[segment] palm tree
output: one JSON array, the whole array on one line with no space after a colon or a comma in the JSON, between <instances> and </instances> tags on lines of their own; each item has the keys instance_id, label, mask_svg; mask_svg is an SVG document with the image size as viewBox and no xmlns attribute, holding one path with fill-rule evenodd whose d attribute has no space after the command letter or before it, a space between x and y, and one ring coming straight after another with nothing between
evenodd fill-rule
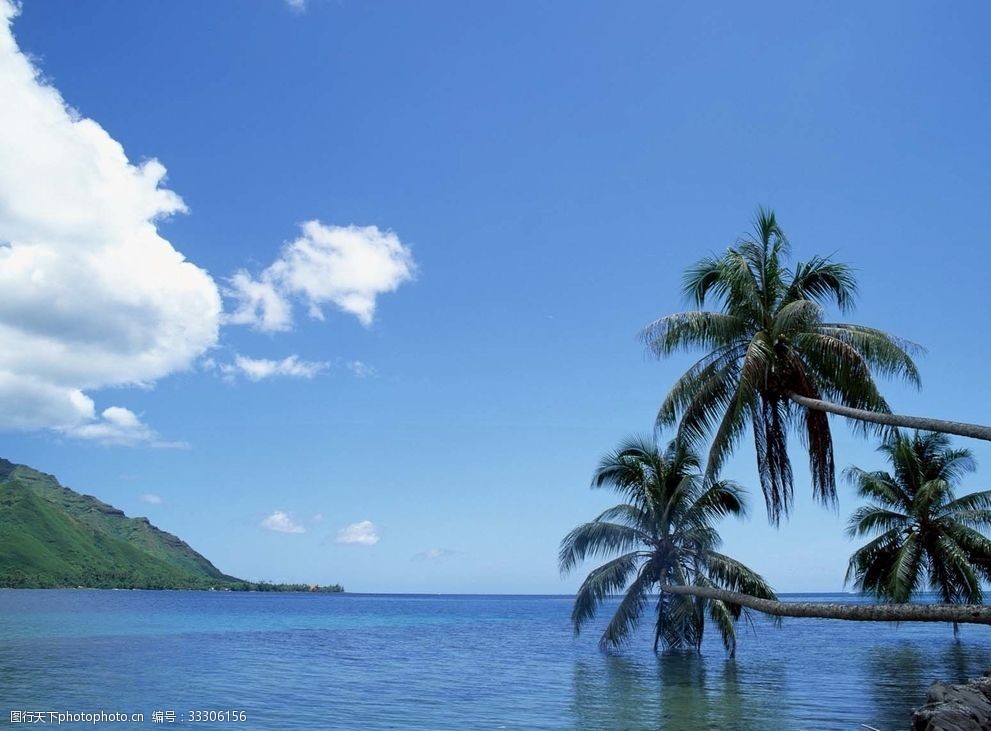
<instances>
[{"instance_id":1,"label":"palm tree","mask_svg":"<svg viewBox=\"0 0 991 731\"><path fill-rule=\"evenodd\" d=\"M976 492L956 498L953 490L964 474L974 471L975 463L969 450L951 448L947 436L936 433L916 433L911 437L895 432L878 448L891 463L893 473L882 471L869 472L856 467L849 468L845 474L857 488L860 496L870 501L851 516L847 531L851 537L874 536L872 540L856 551L850 559L846 580L853 578L855 587L885 600L907 603L917 592L927 589L937 593L945 604L983 603L982 581L991 581L991 542L979 531L991 528L991 491Z\"/></svg>"},{"instance_id":2,"label":"palm tree","mask_svg":"<svg viewBox=\"0 0 991 731\"><path fill-rule=\"evenodd\" d=\"M734 559L716 552L721 540L712 523L726 515L742 516L745 511L741 489L730 481L704 481L698 455L674 441L661 451L649 437L631 438L601 460L592 482L593 488L610 487L626 500L570 532L562 541L559 558L562 574L567 574L586 558L615 556L589 574L577 594L571 618L576 634L594 616L603 599L626 588L625 594L601 638L601 645L619 645L630 637L654 592L662 586L720 588L770 600L776 599L768 584L756 573ZM656 598L655 651L661 641L670 648L701 647L706 615L717 628L728 652L735 653L735 623L742 613L740 605L729 602L662 593Z\"/></svg>"},{"instance_id":3,"label":"palm tree","mask_svg":"<svg viewBox=\"0 0 991 731\"><path fill-rule=\"evenodd\" d=\"M814 496L826 503L835 502L835 468L828 412L855 419L866 429L868 425L916 427L991 440L991 427L892 415L874 380L875 375L900 377L919 387L920 378L911 356L919 347L872 327L824 321L824 306L834 304L844 313L852 308L856 292L856 281L849 266L818 256L789 268L786 261L791 249L772 211L760 209L757 214L754 233L721 256L704 258L685 274L685 291L699 309L663 317L647 326L641 336L655 355L662 358L684 349L702 349L706 353L676 383L659 408L657 427L679 425L679 437L698 450L712 437L706 473L714 477L750 426L754 436L759 474L771 522L777 522L790 508L794 478L786 444L789 431L799 431L808 448ZM718 305L718 311L701 310L710 300Z\"/></svg>"}]
</instances>

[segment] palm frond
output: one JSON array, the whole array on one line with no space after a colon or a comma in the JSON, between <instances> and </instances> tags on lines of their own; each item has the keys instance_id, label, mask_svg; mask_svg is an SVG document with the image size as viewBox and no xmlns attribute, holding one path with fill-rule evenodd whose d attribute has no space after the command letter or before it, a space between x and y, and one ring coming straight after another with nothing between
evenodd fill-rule
<instances>
[{"instance_id":1,"label":"palm frond","mask_svg":"<svg viewBox=\"0 0 991 731\"><path fill-rule=\"evenodd\" d=\"M741 562L723 554L715 552L709 552L705 558L705 574L710 581L720 588L769 600L777 600L776 594L764 578Z\"/></svg>"},{"instance_id":2,"label":"palm frond","mask_svg":"<svg viewBox=\"0 0 991 731\"><path fill-rule=\"evenodd\" d=\"M700 494L693 496L690 505L682 514L681 520L685 523L693 523L701 525L708 525L720 518L727 516L745 517L747 512L745 501L745 492L741 485L727 480L723 480L708 484Z\"/></svg>"},{"instance_id":3,"label":"palm frond","mask_svg":"<svg viewBox=\"0 0 991 731\"><path fill-rule=\"evenodd\" d=\"M737 620L741 615L741 608L736 605L727 604L720 600L705 600L704 609L710 620L716 627L720 634L721 640L730 658L735 657L736 647L736 638L735 625ZM704 576L699 576L696 583L700 586L713 586Z\"/></svg>"},{"instance_id":4,"label":"palm frond","mask_svg":"<svg viewBox=\"0 0 991 731\"><path fill-rule=\"evenodd\" d=\"M649 525L650 513L642 507L626 503L620 503L605 510L597 516L593 522L602 523L618 523L636 529L646 536L650 535L651 526Z\"/></svg>"},{"instance_id":5,"label":"palm frond","mask_svg":"<svg viewBox=\"0 0 991 731\"><path fill-rule=\"evenodd\" d=\"M854 537L895 530L902 530L911 523L911 518L903 513L871 505L867 505L857 509L850 517L846 531L848 536Z\"/></svg>"},{"instance_id":6,"label":"palm frond","mask_svg":"<svg viewBox=\"0 0 991 731\"><path fill-rule=\"evenodd\" d=\"M666 594L662 592L658 600L655 633L655 650L659 639L667 647L673 649L693 648L697 649L701 644L704 628L704 618L701 611L702 607L701 603L691 596ZM667 579L678 585L688 585L690 580L688 574L680 563L676 563L671 567L672 572Z\"/></svg>"},{"instance_id":7,"label":"palm frond","mask_svg":"<svg viewBox=\"0 0 991 731\"><path fill-rule=\"evenodd\" d=\"M978 574L982 576L985 582L991 582L991 541L982 533L966 524L954 522L942 526L946 533L965 554L969 563Z\"/></svg>"},{"instance_id":8,"label":"palm frond","mask_svg":"<svg viewBox=\"0 0 991 731\"><path fill-rule=\"evenodd\" d=\"M966 551L947 533L942 533L929 548L932 566L930 588L940 593L945 603L968 603L979 604L983 603L983 596L979 577Z\"/></svg>"},{"instance_id":9,"label":"palm frond","mask_svg":"<svg viewBox=\"0 0 991 731\"><path fill-rule=\"evenodd\" d=\"M816 329L817 333L842 342L856 350L874 373L889 377L900 377L916 387L921 387L921 377L912 356L925 354L925 350L918 344L874 328L848 323L822 323Z\"/></svg>"},{"instance_id":10,"label":"palm frond","mask_svg":"<svg viewBox=\"0 0 991 731\"><path fill-rule=\"evenodd\" d=\"M739 388L739 362L730 362L693 383L676 384L676 388L684 386L686 394L689 388L694 389L689 398L685 399L683 404L677 404L671 397L663 402L657 418L658 428L678 424L678 439L694 448L702 448L709 440L711 433L722 420L727 409L736 402Z\"/></svg>"},{"instance_id":11,"label":"palm frond","mask_svg":"<svg viewBox=\"0 0 991 731\"><path fill-rule=\"evenodd\" d=\"M901 531L894 529L881 534L854 552L850 558L845 578L845 583L852 581L855 588L882 598L888 596L887 585L887 578L897 553Z\"/></svg>"},{"instance_id":12,"label":"palm frond","mask_svg":"<svg viewBox=\"0 0 991 731\"><path fill-rule=\"evenodd\" d=\"M723 414L711 442L706 474L710 480L716 476L744 433L747 425L747 415L753 416L761 387L770 369L770 364L773 357L773 351L765 336L755 336L748 345L741 368L741 376L736 385L735 392L731 398L727 398L725 406L721 403L710 404L717 408L709 410L709 416L715 417L717 410ZM687 413L678 432L681 433L692 426ZM708 435L708 429L705 434L693 430L689 434L689 438L697 439Z\"/></svg>"},{"instance_id":13,"label":"palm frond","mask_svg":"<svg viewBox=\"0 0 991 731\"><path fill-rule=\"evenodd\" d=\"M562 574L568 574L579 564L588 558L611 556L617 553L635 551L650 545L651 537L640 530L623 524L594 521L577 526L562 540L559 552L559 567Z\"/></svg>"},{"instance_id":14,"label":"palm frond","mask_svg":"<svg viewBox=\"0 0 991 731\"><path fill-rule=\"evenodd\" d=\"M908 602L920 585L922 577L920 570L922 563L923 547L917 533L911 533L903 540L896 550L884 587L884 597L899 603Z\"/></svg>"},{"instance_id":15,"label":"palm frond","mask_svg":"<svg viewBox=\"0 0 991 731\"><path fill-rule=\"evenodd\" d=\"M782 516L789 513L793 495L793 473L788 453L785 403L778 401L772 401L761 397L757 406L751 411L752 427L754 435L758 474L766 504L769 522L776 525Z\"/></svg>"},{"instance_id":16,"label":"palm frond","mask_svg":"<svg viewBox=\"0 0 991 731\"><path fill-rule=\"evenodd\" d=\"M802 434L809 458L809 466L814 498L824 504L835 508L838 503L835 476L835 461L830 427L827 414L813 410L802 410L797 419L804 427Z\"/></svg>"},{"instance_id":17,"label":"palm frond","mask_svg":"<svg viewBox=\"0 0 991 731\"><path fill-rule=\"evenodd\" d=\"M798 299L785 305L776 313L771 330L772 342L808 333L816 329L821 322L822 314L822 307L817 303L804 299Z\"/></svg>"},{"instance_id":18,"label":"palm frond","mask_svg":"<svg viewBox=\"0 0 991 731\"><path fill-rule=\"evenodd\" d=\"M747 322L733 315L708 311L687 311L666 316L647 325L640 334L641 339L652 353L658 357L664 357L681 350L699 348L719 349L734 346L747 336Z\"/></svg>"},{"instance_id":19,"label":"palm frond","mask_svg":"<svg viewBox=\"0 0 991 731\"><path fill-rule=\"evenodd\" d=\"M649 601L651 587L656 581L656 576L652 564L648 562L642 568L637 577L627 589L624 597L606 627L600 639L600 646L619 646L629 639L636 628L642 615L644 609Z\"/></svg>"},{"instance_id":20,"label":"palm frond","mask_svg":"<svg viewBox=\"0 0 991 731\"><path fill-rule=\"evenodd\" d=\"M894 477L883 471L868 472L852 465L844 471L845 478L855 487L860 497L869 499L897 511L907 512L911 511L914 500L912 495L908 493Z\"/></svg>"},{"instance_id":21,"label":"palm frond","mask_svg":"<svg viewBox=\"0 0 991 731\"><path fill-rule=\"evenodd\" d=\"M583 626L593 618L599 606L604 599L623 590L629 581L630 576L636 571L643 558L641 553L631 552L608 562L590 572L577 592L571 616L575 634L579 634Z\"/></svg>"},{"instance_id":22,"label":"palm frond","mask_svg":"<svg viewBox=\"0 0 991 731\"><path fill-rule=\"evenodd\" d=\"M796 268L785 298L787 302L805 299L821 304L834 303L844 312L852 310L857 292L856 280L852 269L847 265L821 257L813 257L810 261L797 263Z\"/></svg>"}]
</instances>

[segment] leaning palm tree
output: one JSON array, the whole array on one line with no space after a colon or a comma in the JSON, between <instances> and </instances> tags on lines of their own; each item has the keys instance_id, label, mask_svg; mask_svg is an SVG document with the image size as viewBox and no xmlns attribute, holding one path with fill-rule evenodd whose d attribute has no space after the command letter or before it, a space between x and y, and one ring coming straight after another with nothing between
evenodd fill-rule
<instances>
[{"instance_id":1,"label":"leaning palm tree","mask_svg":"<svg viewBox=\"0 0 991 731\"><path fill-rule=\"evenodd\" d=\"M893 415L877 387L875 375L900 377L917 386L921 383L912 357L918 346L874 328L825 320L823 307L833 304L843 313L852 308L856 292L855 277L847 265L819 257L787 267L790 246L773 213L762 209L757 214L754 233L721 256L704 258L685 274L685 291L699 309L670 315L648 325L641 336L656 356L664 357L685 349L702 349L706 353L676 383L659 408L658 427L679 425L679 437L699 449L711 439L707 474L716 475L749 427L754 435L758 469L770 519L776 523L789 510L794 483L787 445L789 431L798 430L809 451L813 494L826 503L835 501L835 468L828 412L857 420L860 425L904 426L990 439L991 427ZM717 311L701 310L710 301L717 305Z\"/></svg>"},{"instance_id":2,"label":"leaning palm tree","mask_svg":"<svg viewBox=\"0 0 991 731\"><path fill-rule=\"evenodd\" d=\"M894 473L849 468L845 474L857 488L860 496L870 501L851 516L847 532L852 537L874 536L872 540L856 551L850 559L846 580L854 579L854 587L885 600L905 603L924 588L935 592L945 604L983 603L982 581L991 581L991 541L979 531L991 529L991 491L976 492L957 498L953 491L963 475L976 469L970 450L951 448L947 436L936 433L918 433L908 436L896 432L888 437L879 449L891 463Z\"/></svg>"},{"instance_id":3,"label":"leaning palm tree","mask_svg":"<svg viewBox=\"0 0 991 731\"><path fill-rule=\"evenodd\" d=\"M656 591L667 586L724 589L774 601L775 596L765 580L743 564L716 551L721 541L712 523L726 515L742 516L745 511L741 489L729 481L705 481L697 454L675 441L662 450L648 437L630 439L600 461L591 486L612 488L626 500L570 532L561 543L560 558L561 573L568 574L589 556L614 557L591 572L578 590L572 614L576 635L595 614L603 599L627 589L601 638L602 645L618 645L629 638ZM735 623L741 614L741 607L733 603L661 592L656 598L655 652L662 641L669 648L701 647L706 617L715 625L728 652L735 653Z\"/></svg>"}]
</instances>

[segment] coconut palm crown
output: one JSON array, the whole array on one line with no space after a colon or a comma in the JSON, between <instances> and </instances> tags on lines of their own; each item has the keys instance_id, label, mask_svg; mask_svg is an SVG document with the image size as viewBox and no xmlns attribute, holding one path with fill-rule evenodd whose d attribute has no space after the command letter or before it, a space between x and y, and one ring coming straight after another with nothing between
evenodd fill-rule
<instances>
[{"instance_id":1,"label":"coconut palm crown","mask_svg":"<svg viewBox=\"0 0 991 731\"><path fill-rule=\"evenodd\" d=\"M654 650L662 642L670 648L701 648L706 616L716 626L729 653L735 652L735 623L741 615L741 607L732 603L664 593L664 586L698 586L728 589L771 600L775 595L762 577L741 563L716 551L721 539L712 524L725 515L743 516L745 509L741 488L729 481L705 481L696 453L675 441L661 451L651 438L639 437L628 440L602 459L592 480L592 488L608 487L623 496L624 501L570 532L560 544L560 569L566 575L591 556L611 559L590 572L577 593L571 618L577 635L607 597L627 589L601 638L601 645L619 645L628 640L651 601L656 603Z\"/></svg>"},{"instance_id":2,"label":"coconut palm crown","mask_svg":"<svg viewBox=\"0 0 991 731\"><path fill-rule=\"evenodd\" d=\"M911 437L897 432L889 436L879 449L891 463L894 472L879 471L869 472L856 467L849 468L845 474L868 504L858 509L850 519L847 531L851 537L874 536L872 540L856 551L850 559L847 580L854 579L854 587L886 600L906 603L918 592L928 589L938 594L944 603L982 604L983 600L981 584L991 580L991 543L982 532L991 528L991 491L974 492L957 498L954 491L964 474L974 471L975 463L969 450L951 448L948 437L941 434L916 432Z\"/></svg>"},{"instance_id":3,"label":"coconut palm crown","mask_svg":"<svg viewBox=\"0 0 991 731\"><path fill-rule=\"evenodd\" d=\"M798 405L795 399L826 401L868 412L891 413L875 382L876 375L901 377L918 387L919 374L910 354L919 347L874 328L824 320L824 306L835 305L842 313L852 309L856 292L855 276L849 266L818 256L789 268L790 246L772 211L759 209L752 234L720 256L702 259L685 274L685 292L699 309L666 316L646 326L641 337L656 356L665 357L682 350L703 350L705 354L680 377L659 407L657 427L678 425L680 438L698 450L711 440L706 473L715 476L750 427L753 434L759 475L770 520L775 523L789 511L793 492L793 472L787 449L789 431L798 431L809 452L812 492L824 504L836 501L835 467L830 427L826 412ZM713 311L702 310L709 302L717 306Z\"/></svg>"}]
</instances>

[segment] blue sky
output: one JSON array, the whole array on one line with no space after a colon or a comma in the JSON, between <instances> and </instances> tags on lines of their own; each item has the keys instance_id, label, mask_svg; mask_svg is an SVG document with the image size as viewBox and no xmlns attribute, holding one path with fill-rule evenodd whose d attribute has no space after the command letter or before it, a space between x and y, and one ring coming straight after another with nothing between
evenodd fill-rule
<instances>
[{"instance_id":1,"label":"blue sky","mask_svg":"<svg viewBox=\"0 0 991 731\"><path fill-rule=\"evenodd\" d=\"M93 152L69 132L58 138L80 161L58 152L46 126L18 123L27 103L6 111L7 158L45 162L0 184L0 240L35 235L56 254L46 280L5 260L0 276L25 305L0 308L7 336L41 321L46 336L0 364L20 378L0 387L5 412L2 456L27 463L181 536L227 572L252 579L340 582L353 591L568 593L582 577L558 578L555 560L559 538L612 501L586 487L598 457L628 434L650 429L658 403L691 356L659 363L646 358L635 335L647 321L681 308L680 273L697 258L733 243L760 204L774 207L799 259L830 252L858 268L862 292L854 319L925 344L920 394L894 384L886 391L895 410L985 423L989 420L987 312L990 89L985 4L878 3L867 6L793 2L700 7L697 3L377 3L308 1L127 3L26 0L12 27L20 52L6 44L4 64L27 55L71 107L109 135L98 147L131 193L88 199ZM745 444L724 473L751 488L752 518L722 527L726 549L765 575L779 591L839 590L851 547L841 529L857 500L844 485L837 514L811 504L797 439L798 497L792 520L774 530L765 520L750 449ZM308 280L304 250L352 251L357 278L327 292ZM262 323L231 280L239 271L292 312ZM880 467L871 445L836 424L837 463ZM75 205L92 229L93 258L73 247ZM89 275L124 250L140 253L103 284ZM106 140L118 141L132 166L157 159L169 172L158 188L154 167L126 167ZM973 444L982 469L968 485L986 488L991 448ZM60 302L58 316L38 315L40 291ZM135 246L147 236L162 260L152 267ZM169 245L199 269L168 258ZM19 76L27 100L40 92Z\"/></svg>"}]
</instances>

